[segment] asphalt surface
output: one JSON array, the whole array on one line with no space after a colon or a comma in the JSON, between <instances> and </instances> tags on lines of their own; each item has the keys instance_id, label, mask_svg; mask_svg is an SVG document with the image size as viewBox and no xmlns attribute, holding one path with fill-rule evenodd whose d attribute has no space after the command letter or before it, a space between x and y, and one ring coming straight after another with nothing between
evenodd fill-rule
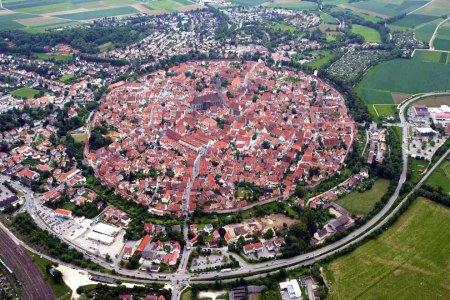
<instances>
[{"instance_id":1,"label":"asphalt surface","mask_svg":"<svg viewBox=\"0 0 450 300\"><path fill-rule=\"evenodd\" d=\"M35 300L45 300L56 299L49 286L43 279L38 269L22 246L15 243L13 239L2 229L0 229L0 255L22 285L24 299Z\"/></svg>"}]
</instances>

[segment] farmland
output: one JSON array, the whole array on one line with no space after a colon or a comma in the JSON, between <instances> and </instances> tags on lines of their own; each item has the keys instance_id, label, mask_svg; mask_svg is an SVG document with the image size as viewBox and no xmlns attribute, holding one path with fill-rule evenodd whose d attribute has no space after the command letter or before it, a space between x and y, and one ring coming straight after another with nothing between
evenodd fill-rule
<instances>
[{"instance_id":1,"label":"farmland","mask_svg":"<svg viewBox=\"0 0 450 300\"><path fill-rule=\"evenodd\" d=\"M377 179L374 183L372 188L364 192L354 191L344 196L336 201L340 205L347 209L350 213L355 214L366 214L370 212L374 207L375 203L379 201L384 194L386 193L389 185L389 181L384 179Z\"/></svg>"},{"instance_id":2,"label":"farmland","mask_svg":"<svg viewBox=\"0 0 450 300\"><path fill-rule=\"evenodd\" d=\"M350 9L356 11L383 18L386 18L410 12L422 6L428 2L427 0L421 1L399 0L391 1L393 0L363 0L365 1L360 1L349 4L343 4L342 6Z\"/></svg>"},{"instance_id":3,"label":"farmland","mask_svg":"<svg viewBox=\"0 0 450 300\"><path fill-rule=\"evenodd\" d=\"M275 0L272 2L268 2L264 4L265 6L277 8L281 8L297 10L307 10L316 9L317 7L317 3L313 2L305 1L285 0ZM243 1L245 0L240 0Z\"/></svg>"},{"instance_id":4,"label":"farmland","mask_svg":"<svg viewBox=\"0 0 450 300\"><path fill-rule=\"evenodd\" d=\"M442 24L438 29L436 33L436 35L433 41L433 45L435 49L440 50L450 51L450 21L448 20Z\"/></svg>"},{"instance_id":5,"label":"farmland","mask_svg":"<svg viewBox=\"0 0 450 300\"><path fill-rule=\"evenodd\" d=\"M392 92L410 94L433 91L446 90L450 85L450 69L448 64L447 53L443 53L439 52L439 62L436 54L422 53L418 54L411 59L396 59L381 63L371 68L366 74L356 88L357 92L367 104L385 103L386 104L393 103Z\"/></svg>"},{"instance_id":6,"label":"farmland","mask_svg":"<svg viewBox=\"0 0 450 300\"><path fill-rule=\"evenodd\" d=\"M29 31L41 31L49 28L72 26L84 22L101 18L110 17L116 17L146 13L155 14L176 11L182 11L199 6L187 0L156 0L152 1L138 0L79 0L75 1L65 0L57 0L53 1L47 0L40 1L32 0L2 0L3 5L6 10L0 10L0 30L19 29Z\"/></svg>"},{"instance_id":7,"label":"farmland","mask_svg":"<svg viewBox=\"0 0 450 300\"><path fill-rule=\"evenodd\" d=\"M353 299L357 298L388 299L429 299L440 298L445 299L450 297L450 290L446 288L450 279L450 263L448 254L450 250L450 230L448 221L450 217L450 210L423 198L418 198L411 206L391 227L377 238L369 241L350 253L331 262L326 271L327 279L331 282L330 299Z\"/></svg>"},{"instance_id":8,"label":"farmland","mask_svg":"<svg viewBox=\"0 0 450 300\"><path fill-rule=\"evenodd\" d=\"M441 187L444 194L449 194L450 192L450 184L449 186L450 178L450 159L448 156L446 160L431 174L426 183L434 187Z\"/></svg>"},{"instance_id":9,"label":"farmland","mask_svg":"<svg viewBox=\"0 0 450 300\"><path fill-rule=\"evenodd\" d=\"M351 30L354 33L362 36L366 42L373 43L379 43L381 39L380 40L380 35L377 30L373 29L369 27L363 26L357 24L353 24Z\"/></svg>"}]
</instances>

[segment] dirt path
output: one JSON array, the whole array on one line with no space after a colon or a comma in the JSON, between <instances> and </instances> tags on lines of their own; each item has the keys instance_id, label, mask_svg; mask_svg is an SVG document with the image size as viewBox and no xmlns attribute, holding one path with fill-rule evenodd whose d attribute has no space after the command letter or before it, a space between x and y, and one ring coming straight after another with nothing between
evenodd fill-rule
<instances>
[{"instance_id":1,"label":"dirt path","mask_svg":"<svg viewBox=\"0 0 450 300\"><path fill-rule=\"evenodd\" d=\"M437 25L437 26L430 40L429 45L429 49L431 50L435 50L433 44L438 30L440 26L449 20L450 20L450 18L446 18L448 19L445 19Z\"/></svg>"}]
</instances>

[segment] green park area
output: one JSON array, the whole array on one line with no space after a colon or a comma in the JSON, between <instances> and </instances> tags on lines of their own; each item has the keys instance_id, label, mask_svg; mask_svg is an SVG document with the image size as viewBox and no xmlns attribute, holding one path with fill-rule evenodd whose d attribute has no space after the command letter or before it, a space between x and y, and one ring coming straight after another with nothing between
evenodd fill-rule
<instances>
[{"instance_id":1,"label":"green park area","mask_svg":"<svg viewBox=\"0 0 450 300\"><path fill-rule=\"evenodd\" d=\"M362 192L354 191L338 199L336 202L340 205L347 209L350 213L355 214L368 214L374 207L376 202L380 201L381 197L388 191L389 181L384 179L379 179L374 182L373 186L369 190Z\"/></svg>"},{"instance_id":2,"label":"green park area","mask_svg":"<svg viewBox=\"0 0 450 300\"><path fill-rule=\"evenodd\" d=\"M450 279L450 231L448 227L448 222L450 215L450 209L423 198L418 198L394 224L378 237L367 242L352 252L336 259L328 265L325 272L330 285L330 299L449 299L450 293L448 286Z\"/></svg>"},{"instance_id":3,"label":"green park area","mask_svg":"<svg viewBox=\"0 0 450 300\"><path fill-rule=\"evenodd\" d=\"M33 98L37 96L41 93L41 91L34 89L26 87L22 87L20 88L15 90L10 94L14 97L17 98L26 99Z\"/></svg>"},{"instance_id":4,"label":"green park area","mask_svg":"<svg viewBox=\"0 0 450 300\"><path fill-rule=\"evenodd\" d=\"M378 31L372 28L356 24L352 24L351 31L356 34L361 35L364 39L365 42L374 43L379 43L381 40L380 35Z\"/></svg>"}]
</instances>

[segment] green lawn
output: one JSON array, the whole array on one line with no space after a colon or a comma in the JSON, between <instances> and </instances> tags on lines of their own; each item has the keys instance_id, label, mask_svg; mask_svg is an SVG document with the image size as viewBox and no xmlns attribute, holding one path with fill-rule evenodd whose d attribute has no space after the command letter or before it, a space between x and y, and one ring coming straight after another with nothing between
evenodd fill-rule
<instances>
[{"instance_id":1,"label":"green lawn","mask_svg":"<svg viewBox=\"0 0 450 300\"><path fill-rule=\"evenodd\" d=\"M73 59L73 55L60 55L48 53L35 53L34 55L33 53L33 58L40 60L47 60L51 61L67 63L69 62Z\"/></svg>"},{"instance_id":2,"label":"green lawn","mask_svg":"<svg viewBox=\"0 0 450 300\"><path fill-rule=\"evenodd\" d=\"M374 183L372 188L362 193L354 191L338 199L336 202L337 203L347 209L350 213L355 214L366 214L370 212L373 208L376 202L378 202L381 198L387 191L389 185L389 181L384 179L377 179Z\"/></svg>"},{"instance_id":3,"label":"green lawn","mask_svg":"<svg viewBox=\"0 0 450 300\"><path fill-rule=\"evenodd\" d=\"M38 90L26 87L23 87L13 91L11 94L13 97L20 98L26 98L24 99L34 98L34 97L39 95L41 92Z\"/></svg>"},{"instance_id":4,"label":"green lawn","mask_svg":"<svg viewBox=\"0 0 450 300\"><path fill-rule=\"evenodd\" d=\"M447 156L447 160L442 163L439 167L435 169L435 171L431 174L426 183L434 187L441 187L444 194L449 194L450 192L450 158L448 157Z\"/></svg>"},{"instance_id":5,"label":"green lawn","mask_svg":"<svg viewBox=\"0 0 450 300\"><path fill-rule=\"evenodd\" d=\"M192 298L192 293L191 288L187 288L185 289L184 289L180 296L180 299L183 300L191 300Z\"/></svg>"},{"instance_id":6,"label":"green lawn","mask_svg":"<svg viewBox=\"0 0 450 300\"><path fill-rule=\"evenodd\" d=\"M186 0L155 0L157 1L152 1L145 5L148 7L153 10L174 11L175 11L182 6L192 4L192 3Z\"/></svg>"},{"instance_id":7,"label":"green lawn","mask_svg":"<svg viewBox=\"0 0 450 300\"><path fill-rule=\"evenodd\" d=\"M393 116L397 114L398 113L397 106L398 105L392 104L373 104L374 108L376 112L379 117L384 117Z\"/></svg>"},{"instance_id":8,"label":"green lawn","mask_svg":"<svg viewBox=\"0 0 450 300\"><path fill-rule=\"evenodd\" d=\"M375 239L369 241L352 252L333 261L327 267L326 273L331 285L329 299L450 299L450 291L448 287L450 280L450 232L449 228L450 210L423 198L419 198L411 206L388 230Z\"/></svg>"},{"instance_id":9,"label":"green lawn","mask_svg":"<svg viewBox=\"0 0 450 300\"><path fill-rule=\"evenodd\" d=\"M378 31L374 29L369 27L363 26L357 24L353 24L351 30L354 33L362 36L366 42L373 43L378 43L381 41L379 32Z\"/></svg>"},{"instance_id":10,"label":"green lawn","mask_svg":"<svg viewBox=\"0 0 450 300\"><path fill-rule=\"evenodd\" d=\"M44 258L32 253L29 253L33 261L40 271L45 281L48 283L58 300L67 300L71 299L72 292L70 288L64 283L60 284L56 284L52 279L50 274L48 274L46 270L46 266L51 262Z\"/></svg>"}]
</instances>

